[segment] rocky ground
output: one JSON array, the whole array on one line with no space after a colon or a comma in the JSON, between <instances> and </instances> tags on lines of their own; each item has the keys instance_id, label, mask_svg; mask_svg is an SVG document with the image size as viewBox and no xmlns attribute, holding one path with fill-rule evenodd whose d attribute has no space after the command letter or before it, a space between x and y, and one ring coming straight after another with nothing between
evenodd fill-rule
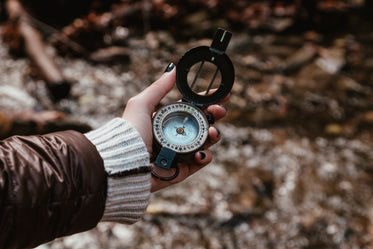
<instances>
[{"instance_id":1,"label":"rocky ground","mask_svg":"<svg viewBox=\"0 0 373 249\"><path fill-rule=\"evenodd\" d=\"M243 29L235 31L227 52L236 68L236 80L228 106L229 116L216 125L222 133L222 141L213 148L214 162L199 173L182 183L153 195L147 213L142 221L130 226L111 223L101 223L93 230L53 241L38 248L136 248L140 249L179 248L239 249L246 248L373 248L373 129L373 45L372 20L357 16L354 24L332 31L309 29L298 32L249 32ZM82 130L98 127L108 120L120 114L129 98L143 89L158 77L170 61L176 62L189 49L198 45L210 45L210 37L179 39L167 30L155 30L127 40L131 58L128 63L95 64L79 58L60 55L53 46L48 46L48 53L52 54L66 77L73 82L71 96L56 103L50 100L44 83L33 76L28 59L11 57L4 43L0 43L0 110L26 111L35 116L36 130L47 123L64 122L64 126L52 125L52 130L73 127ZM175 89L163 102L167 103L180 97ZM3 114L2 123L12 125L6 122L8 116Z\"/></svg>"}]
</instances>

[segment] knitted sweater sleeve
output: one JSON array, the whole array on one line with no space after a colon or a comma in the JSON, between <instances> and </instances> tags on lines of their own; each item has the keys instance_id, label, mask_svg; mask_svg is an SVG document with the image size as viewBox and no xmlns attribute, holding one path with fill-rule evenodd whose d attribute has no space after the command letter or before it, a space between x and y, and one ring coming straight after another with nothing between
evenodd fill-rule
<instances>
[{"instance_id":1,"label":"knitted sweater sleeve","mask_svg":"<svg viewBox=\"0 0 373 249\"><path fill-rule=\"evenodd\" d=\"M132 125L122 118L115 118L103 126L84 135L96 146L96 147L104 162L104 166L108 176L108 185L107 196L104 214L101 221L110 221L128 224L136 222L144 215L149 201L151 182L149 154L143 141L140 135Z\"/></svg>"}]
</instances>

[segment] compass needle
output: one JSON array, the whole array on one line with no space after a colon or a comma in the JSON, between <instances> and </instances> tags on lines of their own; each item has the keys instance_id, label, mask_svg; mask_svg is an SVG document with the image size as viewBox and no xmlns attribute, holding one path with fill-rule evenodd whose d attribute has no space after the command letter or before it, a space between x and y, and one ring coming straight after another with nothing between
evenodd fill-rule
<instances>
[{"instance_id":1,"label":"compass needle","mask_svg":"<svg viewBox=\"0 0 373 249\"><path fill-rule=\"evenodd\" d=\"M185 125L189 118L187 117L185 117L183 123L183 125Z\"/></svg>"}]
</instances>

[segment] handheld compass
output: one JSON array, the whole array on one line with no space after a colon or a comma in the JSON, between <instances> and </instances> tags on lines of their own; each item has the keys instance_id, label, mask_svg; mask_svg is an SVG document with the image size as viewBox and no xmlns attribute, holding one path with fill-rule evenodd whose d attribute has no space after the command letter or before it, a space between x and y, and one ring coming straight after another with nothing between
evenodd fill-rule
<instances>
[{"instance_id":1,"label":"handheld compass","mask_svg":"<svg viewBox=\"0 0 373 249\"><path fill-rule=\"evenodd\" d=\"M182 102L173 103L165 106L158 110L153 119L153 134L154 138L153 147L154 154L153 161L155 165L164 169L176 168L175 172L172 176L166 177L160 176L153 172L154 176L162 180L171 180L177 177L179 170L176 163L191 160L196 152L203 149L208 137L208 131L209 125L214 122L205 111L206 107L219 102L230 93L234 82L234 68L232 63L228 56L224 53L233 34L223 29L218 29L213 39L211 46L202 46L196 47L188 51L180 60L177 66L176 77L176 84L182 96ZM211 88L218 88L212 92ZM214 84L218 80L218 85Z\"/></svg>"}]
</instances>

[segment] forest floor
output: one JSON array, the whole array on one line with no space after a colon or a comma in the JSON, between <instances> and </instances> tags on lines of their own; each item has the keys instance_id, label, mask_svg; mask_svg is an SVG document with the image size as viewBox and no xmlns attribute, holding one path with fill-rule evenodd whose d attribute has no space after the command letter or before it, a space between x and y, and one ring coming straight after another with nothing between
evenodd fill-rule
<instances>
[{"instance_id":1,"label":"forest floor","mask_svg":"<svg viewBox=\"0 0 373 249\"><path fill-rule=\"evenodd\" d=\"M242 28L234 29L231 42L226 52L235 66L236 78L230 101L226 104L229 115L216 125L222 133L222 141L212 148L214 155L213 163L184 182L152 195L148 211L142 221L130 226L111 223L101 223L93 230L53 241L37 248L135 248L139 249L176 248L240 249L245 248L373 248L373 42L372 19L354 14L352 21L344 26L312 27L287 32L249 31ZM43 81L34 75L29 59L11 56L5 42L0 42L0 109L1 136L8 136L16 131L24 134L71 128L83 131L98 127L122 112L128 99L142 90L159 77L169 62L177 62L187 50L200 45L210 45L212 36L181 37L166 29L154 29L127 39L128 60L115 63L93 63L82 57L61 55L55 46L47 43L47 51L54 59L64 75L73 83L70 96L59 101L52 101ZM166 104L181 97L175 88L162 102ZM128 32L125 28L116 28L119 35ZM25 116L29 118L26 125L18 120Z\"/></svg>"}]
</instances>

